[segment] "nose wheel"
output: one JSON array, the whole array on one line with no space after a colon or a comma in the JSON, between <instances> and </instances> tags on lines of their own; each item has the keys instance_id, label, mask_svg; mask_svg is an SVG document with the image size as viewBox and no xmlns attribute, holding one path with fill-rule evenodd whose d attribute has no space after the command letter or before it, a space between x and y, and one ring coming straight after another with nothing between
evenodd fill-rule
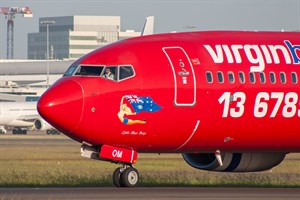
<instances>
[{"instance_id":1,"label":"nose wheel","mask_svg":"<svg viewBox=\"0 0 300 200\"><path fill-rule=\"evenodd\" d=\"M138 183L139 179L139 175L138 170L131 166L128 167L124 166L116 169L113 174L113 182L116 187L135 187Z\"/></svg>"}]
</instances>

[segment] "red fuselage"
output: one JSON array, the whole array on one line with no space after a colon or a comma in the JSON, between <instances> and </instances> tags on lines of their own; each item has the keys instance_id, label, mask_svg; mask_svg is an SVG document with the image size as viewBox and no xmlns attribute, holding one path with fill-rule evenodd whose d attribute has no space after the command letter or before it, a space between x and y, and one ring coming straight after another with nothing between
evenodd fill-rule
<instances>
[{"instance_id":1,"label":"red fuselage","mask_svg":"<svg viewBox=\"0 0 300 200\"><path fill-rule=\"evenodd\" d=\"M38 104L39 113L52 125L70 137L80 142L85 142L95 146L104 144L144 152L213 152L217 150L229 152L253 152L258 151L289 152L300 152L300 33L274 32L192 32L190 33L176 33L147 36L124 40L104 47L94 51L75 62L61 79L45 92ZM104 76L108 67L115 77Z\"/></svg>"}]
</instances>

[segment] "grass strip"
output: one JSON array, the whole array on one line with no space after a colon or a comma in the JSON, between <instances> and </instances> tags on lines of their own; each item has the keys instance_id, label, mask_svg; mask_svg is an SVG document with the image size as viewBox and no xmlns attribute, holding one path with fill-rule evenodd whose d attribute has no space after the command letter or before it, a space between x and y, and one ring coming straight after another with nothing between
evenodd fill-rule
<instances>
[{"instance_id":1,"label":"grass strip","mask_svg":"<svg viewBox=\"0 0 300 200\"><path fill-rule=\"evenodd\" d=\"M71 187L112 186L112 172L119 166L114 164L87 159L80 156L80 144L73 141L63 136L54 136L42 135L34 136L30 135L26 136L22 136L0 135L0 187ZM139 154L138 163L134 166L140 171L140 186L178 186L225 187L300 187L300 154L289 154L285 160L278 166L269 171L250 173L229 173L211 172L194 169L184 162L180 154Z\"/></svg>"}]
</instances>

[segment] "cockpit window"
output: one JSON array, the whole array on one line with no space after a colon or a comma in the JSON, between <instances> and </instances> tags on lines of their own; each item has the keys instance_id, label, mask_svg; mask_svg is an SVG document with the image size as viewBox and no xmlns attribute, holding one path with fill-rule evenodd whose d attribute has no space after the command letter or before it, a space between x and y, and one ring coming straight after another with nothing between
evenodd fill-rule
<instances>
[{"instance_id":1,"label":"cockpit window","mask_svg":"<svg viewBox=\"0 0 300 200\"><path fill-rule=\"evenodd\" d=\"M63 76L72 76L76 70L78 66L79 65L71 65L64 74Z\"/></svg>"},{"instance_id":2,"label":"cockpit window","mask_svg":"<svg viewBox=\"0 0 300 200\"><path fill-rule=\"evenodd\" d=\"M115 81L122 81L132 77L135 75L134 68L130 65L109 66L105 66L87 65L71 65L65 73L64 76L96 76Z\"/></svg>"},{"instance_id":3,"label":"cockpit window","mask_svg":"<svg viewBox=\"0 0 300 200\"><path fill-rule=\"evenodd\" d=\"M134 71L132 66L129 66L126 65L122 66L106 66L101 75L101 77L111 80L117 81L121 81L129 78L134 76Z\"/></svg>"},{"instance_id":4,"label":"cockpit window","mask_svg":"<svg viewBox=\"0 0 300 200\"><path fill-rule=\"evenodd\" d=\"M107 66L101 75L101 77L111 80L117 80L117 67L115 66Z\"/></svg>"},{"instance_id":5,"label":"cockpit window","mask_svg":"<svg viewBox=\"0 0 300 200\"><path fill-rule=\"evenodd\" d=\"M120 66L119 75L119 80L123 80L130 77L134 76L134 74L133 67L131 66Z\"/></svg>"},{"instance_id":6,"label":"cockpit window","mask_svg":"<svg viewBox=\"0 0 300 200\"><path fill-rule=\"evenodd\" d=\"M79 66L75 65L71 65L65 73L64 76L73 76L71 75L78 76L100 76L104 67L105 66L89 66L81 65Z\"/></svg>"},{"instance_id":7,"label":"cockpit window","mask_svg":"<svg viewBox=\"0 0 300 200\"><path fill-rule=\"evenodd\" d=\"M79 66L75 74L73 75L78 76L100 76L100 74L101 74L104 67L102 66L89 66L81 65L83 66Z\"/></svg>"}]
</instances>

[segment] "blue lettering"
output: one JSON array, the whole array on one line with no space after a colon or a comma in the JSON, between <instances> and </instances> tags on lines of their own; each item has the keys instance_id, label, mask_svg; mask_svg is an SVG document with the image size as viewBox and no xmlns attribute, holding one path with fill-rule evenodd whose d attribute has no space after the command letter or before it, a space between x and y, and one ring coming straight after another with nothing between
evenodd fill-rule
<instances>
[{"instance_id":1,"label":"blue lettering","mask_svg":"<svg viewBox=\"0 0 300 200\"><path fill-rule=\"evenodd\" d=\"M284 41L288 48L293 58L294 62L294 64L300 64L300 57L298 56L296 51L298 50L300 53L300 45L296 46L297 45L292 45L290 41L286 40Z\"/></svg>"}]
</instances>

